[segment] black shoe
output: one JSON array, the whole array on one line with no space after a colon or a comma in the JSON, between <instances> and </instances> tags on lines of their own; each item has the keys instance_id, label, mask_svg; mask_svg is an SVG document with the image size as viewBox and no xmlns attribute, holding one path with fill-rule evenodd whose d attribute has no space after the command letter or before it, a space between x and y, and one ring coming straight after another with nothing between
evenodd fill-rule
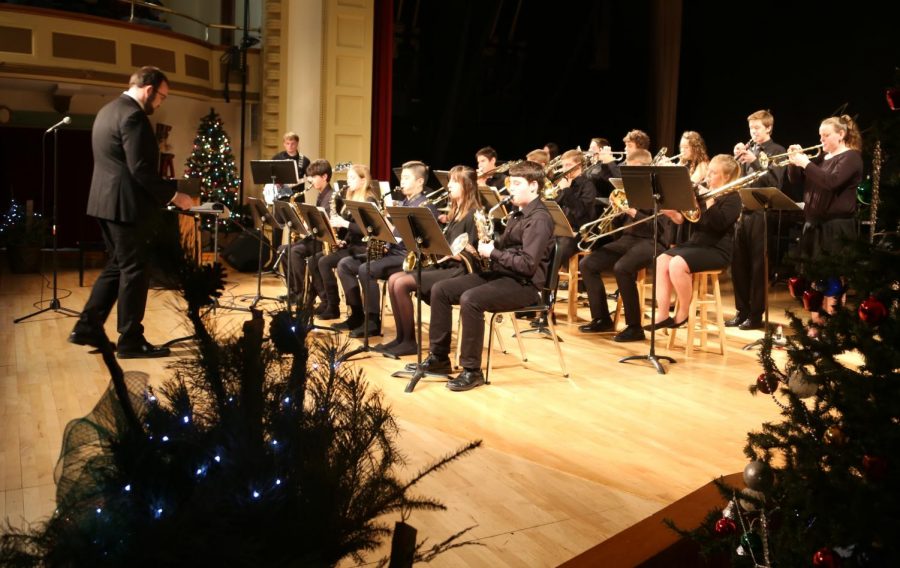
<instances>
[{"instance_id":1,"label":"black shoe","mask_svg":"<svg viewBox=\"0 0 900 568\"><path fill-rule=\"evenodd\" d=\"M738 325L738 329L743 330L748 330L761 329L763 326L763 322L761 318L749 317Z\"/></svg>"},{"instance_id":2,"label":"black shoe","mask_svg":"<svg viewBox=\"0 0 900 568\"><path fill-rule=\"evenodd\" d=\"M318 308L316 311L316 318L322 320L331 320L336 319L340 317L340 309L336 306L325 305L325 308L320 311Z\"/></svg>"},{"instance_id":3,"label":"black shoe","mask_svg":"<svg viewBox=\"0 0 900 568\"><path fill-rule=\"evenodd\" d=\"M597 318L587 324L579 326L579 331L586 333L596 333L611 332L615 331L615 325L611 318Z\"/></svg>"},{"instance_id":4,"label":"black shoe","mask_svg":"<svg viewBox=\"0 0 900 568\"><path fill-rule=\"evenodd\" d=\"M731 319L725 321L724 325L727 327L738 327L748 318L742 314L738 313Z\"/></svg>"},{"instance_id":5,"label":"black shoe","mask_svg":"<svg viewBox=\"0 0 900 568\"><path fill-rule=\"evenodd\" d=\"M481 369L466 369L454 379L450 380L446 385L448 389L455 392L468 391L486 383Z\"/></svg>"},{"instance_id":6,"label":"black shoe","mask_svg":"<svg viewBox=\"0 0 900 568\"><path fill-rule=\"evenodd\" d=\"M615 301L617 301L619 296L619 291L617 288L617 290L611 293L607 294L607 299Z\"/></svg>"},{"instance_id":7,"label":"black shoe","mask_svg":"<svg viewBox=\"0 0 900 568\"><path fill-rule=\"evenodd\" d=\"M366 335L366 324L364 322L356 328L351 331L349 335L350 338L361 338L367 335L370 337L381 336L381 324L380 317L370 316L368 322L368 332Z\"/></svg>"},{"instance_id":8,"label":"black shoe","mask_svg":"<svg viewBox=\"0 0 900 568\"><path fill-rule=\"evenodd\" d=\"M452 364L448 356L438 357L431 353L428 356L422 363L422 369L427 373L439 375L449 375L452 370ZM406 369L410 371L416 371L416 363L411 363L406 366Z\"/></svg>"},{"instance_id":9,"label":"black shoe","mask_svg":"<svg viewBox=\"0 0 900 568\"><path fill-rule=\"evenodd\" d=\"M654 324L650 324L643 326L643 329L647 331L652 331L655 329L659 329L675 327L675 322L670 316L659 322ZM680 326L685 322L680 322Z\"/></svg>"},{"instance_id":10,"label":"black shoe","mask_svg":"<svg viewBox=\"0 0 900 568\"><path fill-rule=\"evenodd\" d=\"M396 338L389 342L382 343L373 347L374 350L380 352L385 352L390 349L395 347L401 343Z\"/></svg>"},{"instance_id":11,"label":"black shoe","mask_svg":"<svg viewBox=\"0 0 900 568\"><path fill-rule=\"evenodd\" d=\"M333 325L332 328L339 330L354 330L364 324L364 314L360 308L352 306L350 308L350 315L343 321Z\"/></svg>"},{"instance_id":12,"label":"black shoe","mask_svg":"<svg viewBox=\"0 0 900 568\"><path fill-rule=\"evenodd\" d=\"M536 318L530 322L530 328L541 329L547 327L547 319L544 317Z\"/></svg>"},{"instance_id":13,"label":"black shoe","mask_svg":"<svg viewBox=\"0 0 900 568\"><path fill-rule=\"evenodd\" d=\"M384 349L383 352L394 355L398 357L414 355L418 352L418 346L415 341L401 343L395 346Z\"/></svg>"},{"instance_id":14,"label":"black shoe","mask_svg":"<svg viewBox=\"0 0 900 568\"><path fill-rule=\"evenodd\" d=\"M520 312L515 315L516 319L525 320L529 320L533 319L537 317L538 313L533 311L526 312Z\"/></svg>"},{"instance_id":15,"label":"black shoe","mask_svg":"<svg viewBox=\"0 0 900 568\"><path fill-rule=\"evenodd\" d=\"M641 341L645 339L645 334L643 329L639 326L628 326L613 337L613 341L618 342L626 342Z\"/></svg>"},{"instance_id":16,"label":"black shoe","mask_svg":"<svg viewBox=\"0 0 900 568\"><path fill-rule=\"evenodd\" d=\"M569 282L567 280L563 280L558 283L558 289L561 290L568 290L569 286Z\"/></svg>"},{"instance_id":17,"label":"black shoe","mask_svg":"<svg viewBox=\"0 0 900 568\"><path fill-rule=\"evenodd\" d=\"M103 329L94 327L80 320L75 326L68 338L68 342L78 345L94 347L98 349L110 343Z\"/></svg>"},{"instance_id":18,"label":"black shoe","mask_svg":"<svg viewBox=\"0 0 900 568\"><path fill-rule=\"evenodd\" d=\"M170 351L169 347L155 346L145 341L137 345L127 345L119 344L117 354L117 358L121 359L144 358L151 358L166 357L170 355Z\"/></svg>"}]
</instances>

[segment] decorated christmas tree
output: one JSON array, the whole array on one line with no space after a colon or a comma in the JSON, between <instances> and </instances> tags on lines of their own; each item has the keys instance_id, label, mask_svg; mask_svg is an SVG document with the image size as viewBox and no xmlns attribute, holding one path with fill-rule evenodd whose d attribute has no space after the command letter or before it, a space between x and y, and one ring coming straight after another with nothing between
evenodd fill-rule
<instances>
[{"instance_id":1,"label":"decorated christmas tree","mask_svg":"<svg viewBox=\"0 0 900 568\"><path fill-rule=\"evenodd\" d=\"M822 321L814 321L801 306L788 312L791 331L780 346L768 336L761 353L762 372L749 390L757 396L769 396L781 410L780 421L763 424L760 430L750 433L744 452L750 462L743 471L746 488L734 488L718 482L728 505L711 513L699 530L685 533L699 540L706 551L730 558L731 565L771 567L820 566L900 566L900 344L900 246L897 236L900 195L900 119L892 112L869 131L865 154L871 162L871 177L859 189L862 230L859 240L844 243L842 251L802 266L802 273L789 282L792 294L808 309L819 310L830 295L838 304Z\"/></svg>"},{"instance_id":2,"label":"decorated christmas tree","mask_svg":"<svg viewBox=\"0 0 900 568\"><path fill-rule=\"evenodd\" d=\"M240 181L238 177L230 140L223 127L221 119L214 109L210 109L210 113L202 118L194 141L191 156L186 160L185 177L201 179L201 202L217 202L223 204L235 215L238 207L237 199ZM233 224L226 222L223 218L220 222L220 230L233 230ZM204 216L204 229L212 229L212 221L211 216Z\"/></svg>"}]
</instances>

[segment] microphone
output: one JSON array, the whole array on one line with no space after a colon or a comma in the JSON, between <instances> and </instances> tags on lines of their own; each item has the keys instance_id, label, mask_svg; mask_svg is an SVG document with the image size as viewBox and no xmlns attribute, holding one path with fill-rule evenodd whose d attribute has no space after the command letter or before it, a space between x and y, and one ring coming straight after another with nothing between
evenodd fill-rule
<instances>
[{"instance_id":1,"label":"microphone","mask_svg":"<svg viewBox=\"0 0 900 568\"><path fill-rule=\"evenodd\" d=\"M69 116L65 116L61 121L55 124L46 130L45 133L49 133L62 126L67 125L71 123L71 119Z\"/></svg>"}]
</instances>

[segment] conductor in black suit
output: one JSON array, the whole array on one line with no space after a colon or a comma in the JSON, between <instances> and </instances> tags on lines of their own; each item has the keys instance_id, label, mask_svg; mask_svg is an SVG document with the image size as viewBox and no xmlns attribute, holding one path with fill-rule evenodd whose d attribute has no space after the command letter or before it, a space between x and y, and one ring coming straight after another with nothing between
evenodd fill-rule
<instances>
[{"instance_id":1,"label":"conductor in black suit","mask_svg":"<svg viewBox=\"0 0 900 568\"><path fill-rule=\"evenodd\" d=\"M109 261L94 285L89 298L69 339L71 343L100 347L105 340L103 325L114 305L118 301L117 327L119 334L117 353L118 358L160 357L169 355L169 348L153 346L144 337L143 320L149 288L149 278L147 270L148 235L153 233L153 220L158 218L158 213L169 201L184 210L194 205L189 195L176 191L175 180L163 180L158 174L158 145L148 117L164 102L168 95L169 87L165 73L154 67L142 67L131 76L128 90L100 110L96 117L92 131L92 144L94 167L86 214L98 219L109 256Z\"/></svg>"}]
</instances>

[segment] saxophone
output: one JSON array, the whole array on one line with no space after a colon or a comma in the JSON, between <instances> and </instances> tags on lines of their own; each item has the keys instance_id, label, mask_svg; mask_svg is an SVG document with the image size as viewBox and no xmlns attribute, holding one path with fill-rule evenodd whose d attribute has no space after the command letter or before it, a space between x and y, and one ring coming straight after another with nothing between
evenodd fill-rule
<instances>
[{"instance_id":1,"label":"saxophone","mask_svg":"<svg viewBox=\"0 0 900 568\"><path fill-rule=\"evenodd\" d=\"M492 242L494 240L493 229L493 222L492 218L493 214L496 210L505 206L511 201L512 197L507 197L486 211L483 209L477 209L474 213L474 219L479 242L484 243ZM479 252L477 256L481 266L472 266L470 271L486 271L490 270L490 258L482 257Z\"/></svg>"},{"instance_id":2,"label":"saxophone","mask_svg":"<svg viewBox=\"0 0 900 568\"><path fill-rule=\"evenodd\" d=\"M383 241L367 236L363 239L367 246L366 253L367 262L376 261L382 259L386 253L387 243ZM373 203L378 211L383 214L382 210L378 203Z\"/></svg>"}]
</instances>

